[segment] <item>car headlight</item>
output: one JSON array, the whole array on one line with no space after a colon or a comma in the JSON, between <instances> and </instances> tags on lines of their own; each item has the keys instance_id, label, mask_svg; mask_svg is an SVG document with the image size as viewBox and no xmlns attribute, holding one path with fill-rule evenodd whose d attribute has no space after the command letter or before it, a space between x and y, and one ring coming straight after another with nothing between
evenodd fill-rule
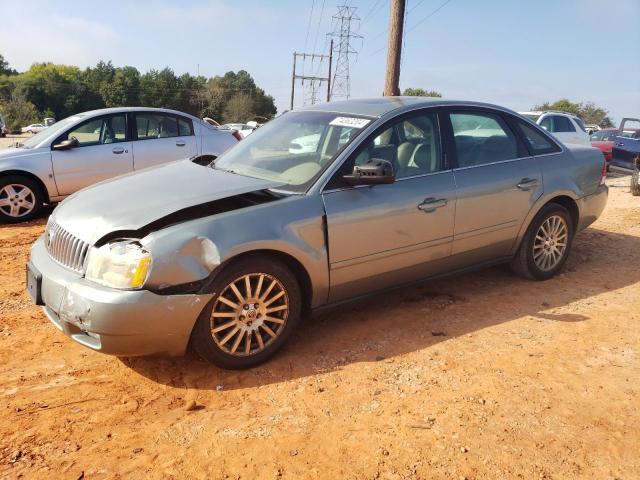
<instances>
[{"instance_id":1,"label":"car headlight","mask_svg":"<svg viewBox=\"0 0 640 480\"><path fill-rule=\"evenodd\" d=\"M146 281L152 262L151 254L146 250L135 240L121 240L112 243L108 243L98 248L94 247L89 252L85 277L90 280L108 287L123 289L140 289Z\"/></svg>"}]
</instances>

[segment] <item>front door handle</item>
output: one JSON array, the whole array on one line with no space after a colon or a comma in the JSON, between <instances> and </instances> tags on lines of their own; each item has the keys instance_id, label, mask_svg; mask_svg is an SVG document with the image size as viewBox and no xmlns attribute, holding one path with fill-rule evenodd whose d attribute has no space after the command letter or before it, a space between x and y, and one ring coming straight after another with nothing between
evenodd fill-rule
<instances>
[{"instance_id":1,"label":"front door handle","mask_svg":"<svg viewBox=\"0 0 640 480\"><path fill-rule=\"evenodd\" d=\"M124 148L120 147L114 147L112 150L113 153L116 154L121 154L125 152Z\"/></svg>"},{"instance_id":2,"label":"front door handle","mask_svg":"<svg viewBox=\"0 0 640 480\"><path fill-rule=\"evenodd\" d=\"M619 147L623 147L624 145L624 143L623 142L620 142L616 143L616 146Z\"/></svg>"},{"instance_id":3,"label":"front door handle","mask_svg":"<svg viewBox=\"0 0 640 480\"><path fill-rule=\"evenodd\" d=\"M525 191L527 191L533 188L538 185L538 179L524 178L516 185L518 189Z\"/></svg>"},{"instance_id":4,"label":"front door handle","mask_svg":"<svg viewBox=\"0 0 640 480\"><path fill-rule=\"evenodd\" d=\"M186 145L185 141L179 140L176 141L176 146L181 147L185 146Z\"/></svg>"},{"instance_id":5,"label":"front door handle","mask_svg":"<svg viewBox=\"0 0 640 480\"><path fill-rule=\"evenodd\" d=\"M425 199L422 203L417 206L418 209L426 213L432 213L437 209L443 207L447 205L447 199L437 199L433 197L430 197Z\"/></svg>"}]
</instances>

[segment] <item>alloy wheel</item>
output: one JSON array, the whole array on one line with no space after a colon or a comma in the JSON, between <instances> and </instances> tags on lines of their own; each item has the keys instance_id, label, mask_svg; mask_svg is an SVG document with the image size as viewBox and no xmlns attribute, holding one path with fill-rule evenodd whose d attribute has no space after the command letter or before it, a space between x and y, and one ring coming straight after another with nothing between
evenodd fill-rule
<instances>
[{"instance_id":1,"label":"alloy wheel","mask_svg":"<svg viewBox=\"0 0 640 480\"><path fill-rule=\"evenodd\" d=\"M0 189L0 211L10 217L19 218L27 215L32 212L36 205L34 192L27 186L19 184L8 184Z\"/></svg>"},{"instance_id":2,"label":"alloy wheel","mask_svg":"<svg viewBox=\"0 0 640 480\"><path fill-rule=\"evenodd\" d=\"M536 234L533 245L533 258L537 267L544 271L549 271L556 267L562 260L567 249L568 243L568 234L569 230L565 219L558 215L552 215L545 220L540 226Z\"/></svg>"},{"instance_id":3,"label":"alloy wheel","mask_svg":"<svg viewBox=\"0 0 640 480\"><path fill-rule=\"evenodd\" d=\"M289 300L286 289L278 279L271 275L264 273L251 273L242 276L229 283L221 292L215 301L210 320L210 329L212 337L219 348L228 354L236 356L250 356L262 351L272 343L282 332L289 315Z\"/></svg>"}]
</instances>

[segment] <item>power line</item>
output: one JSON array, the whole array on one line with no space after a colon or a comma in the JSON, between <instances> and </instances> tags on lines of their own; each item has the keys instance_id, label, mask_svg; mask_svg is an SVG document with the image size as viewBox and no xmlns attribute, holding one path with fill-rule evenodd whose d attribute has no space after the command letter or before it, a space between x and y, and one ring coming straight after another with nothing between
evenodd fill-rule
<instances>
[{"instance_id":1,"label":"power line","mask_svg":"<svg viewBox=\"0 0 640 480\"><path fill-rule=\"evenodd\" d=\"M420 25L433 16L453 0L447 0L434 10L430 12L427 16L423 18L407 30L406 33L407 34L414 30ZM386 49L386 44L372 53L371 56L375 55L380 52ZM384 34L388 32L388 28L375 37L377 38ZM415 9L416 5L412 10Z\"/></svg>"},{"instance_id":2,"label":"power line","mask_svg":"<svg viewBox=\"0 0 640 480\"><path fill-rule=\"evenodd\" d=\"M452 1L453 0L446 0L445 2L441 4L441 5L431 12L425 17L408 29L407 34L414 30L416 28L434 15Z\"/></svg>"},{"instance_id":3,"label":"power line","mask_svg":"<svg viewBox=\"0 0 640 480\"><path fill-rule=\"evenodd\" d=\"M362 24L363 23L369 18L373 15L374 10L376 10L376 9L381 1L382 0L376 0L375 2L369 11L362 20ZM385 0L385 1L383 4L385 3L389 0Z\"/></svg>"},{"instance_id":4,"label":"power line","mask_svg":"<svg viewBox=\"0 0 640 480\"><path fill-rule=\"evenodd\" d=\"M317 25L314 43L313 50L315 53L320 27L322 22L322 18L324 10L326 0L323 0Z\"/></svg>"},{"instance_id":5,"label":"power line","mask_svg":"<svg viewBox=\"0 0 640 480\"><path fill-rule=\"evenodd\" d=\"M304 50L305 52L307 47L309 36L313 14L315 2L315 0L312 0L312 4L309 17L308 24L305 41Z\"/></svg>"}]
</instances>

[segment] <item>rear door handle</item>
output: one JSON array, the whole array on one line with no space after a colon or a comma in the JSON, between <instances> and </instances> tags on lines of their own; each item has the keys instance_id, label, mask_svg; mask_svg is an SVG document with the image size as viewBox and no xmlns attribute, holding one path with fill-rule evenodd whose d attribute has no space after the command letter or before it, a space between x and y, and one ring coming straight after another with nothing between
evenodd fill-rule
<instances>
[{"instance_id":1,"label":"rear door handle","mask_svg":"<svg viewBox=\"0 0 640 480\"><path fill-rule=\"evenodd\" d=\"M176 141L176 146L181 147L185 146L186 145L185 141L179 140Z\"/></svg>"},{"instance_id":2,"label":"rear door handle","mask_svg":"<svg viewBox=\"0 0 640 480\"><path fill-rule=\"evenodd\" d=\"M112 150L113 153L116 154L121 154L125 152L124 148L120 147L114 147Z\"/></svg>"},{"instance_id":3,"label":"rear door handle","mask_svg":"<svg viewBox=\"0 0 640 480\"><path fill-rule=\"evenodd\" d=\"M617 148L618 147L620 147L624 146L624 143L623 142L620 142L616 143Z\"/></svg>"},{"instance_id":4,"label":"rear door handle","mask_svg":"<svg viewBox=\"0 0 640 480\"><path fill-rule=\"evenodd\" d=\"M534 187L538 185L538 179L524 178L516 185L518 189L525 191L527 191Z\"/></svg>"},{"instance_id":5,"label":"rear door handle","mask_svg":"<svg viewBox=\"0 0 640 480\"><path fill-rule=\"evenodd\" d=\"M437 209L443 207L447 205L447 199L437 199L433 197L430 197L425 199L422 203L417 206L417 208L426 213L432 213Z\"/></svg>"}]
</instances>

